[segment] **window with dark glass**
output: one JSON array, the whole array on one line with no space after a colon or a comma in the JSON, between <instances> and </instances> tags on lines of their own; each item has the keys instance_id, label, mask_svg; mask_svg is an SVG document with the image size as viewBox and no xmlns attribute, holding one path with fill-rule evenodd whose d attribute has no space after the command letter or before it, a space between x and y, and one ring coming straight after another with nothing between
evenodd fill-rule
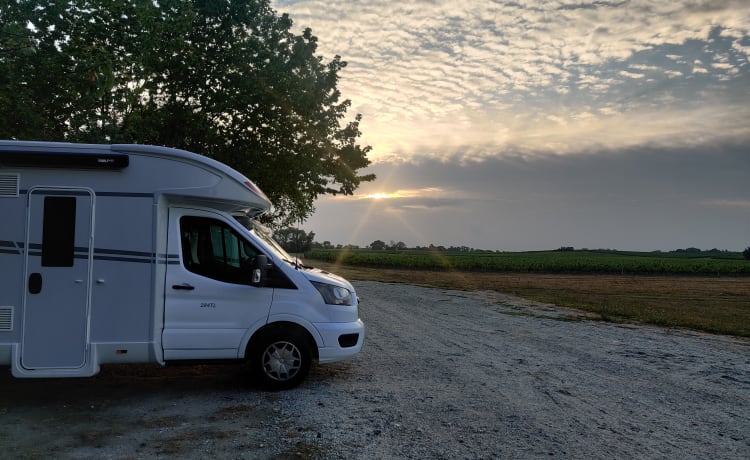
<instances>
[{"instance_id":1,"label":"window with dark glass","mask_svg":"<svg viewBox=\"0 0 750 460\"><path fill-rule=\"evenodd\" d=\"M45 197L44 202L42 238L42 267L72 267L74 263L76 206L76 197Z\"/></svg>"},{"instance_id":2,"label":"window with dark glass","mask_svg":"<svg viewBox=\"0 0 750 460\"><path fill-rule=\"evenodd\" d=\"M250 269L253 259L259 252L252 246L233 229L223 222L215 219L200 217L185 216L180 219L181 239L183 262L186 269L197 274L221 281L238 284L251 284Z\"/></svg>"}]
</instances>

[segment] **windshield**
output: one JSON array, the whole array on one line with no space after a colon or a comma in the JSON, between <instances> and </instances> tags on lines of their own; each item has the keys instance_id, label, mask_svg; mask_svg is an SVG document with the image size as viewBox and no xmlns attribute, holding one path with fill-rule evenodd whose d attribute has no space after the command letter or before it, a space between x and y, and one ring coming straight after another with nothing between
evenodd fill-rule
<instances>
[{"instance_id":1,"label":"windshield","mask_svg":"<svg viewBox=\"0 0 750 460\"><path fill-rule=\"evenodd\" d=\"M295 258L286 252L270 235L270 229L245 215L236 215L232 216L249 231L259 239L263 241L270 250L273 251L275 256L295 266ZM296 262L301 265L299 261Z\"/></svg>"}]
</instances>

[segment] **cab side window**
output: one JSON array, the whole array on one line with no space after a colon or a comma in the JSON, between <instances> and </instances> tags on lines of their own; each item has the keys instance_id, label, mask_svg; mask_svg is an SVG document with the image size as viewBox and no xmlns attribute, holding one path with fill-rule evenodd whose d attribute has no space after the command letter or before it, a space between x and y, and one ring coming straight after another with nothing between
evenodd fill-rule
<instances>
[{"instance_id":1,"label":"cab side window","mask_svg":"<svg viewBox=\"0 0 750 460\"><path fill-rule=\"evenodd\" d=\"M223 222L215 219L200 217L185 216L180 219L180 228L183 263L186 269L196 274L220 281L238 284L251 284L250 269L253 259L259 252L233 229Z\"/></svg>"}]
</instances>

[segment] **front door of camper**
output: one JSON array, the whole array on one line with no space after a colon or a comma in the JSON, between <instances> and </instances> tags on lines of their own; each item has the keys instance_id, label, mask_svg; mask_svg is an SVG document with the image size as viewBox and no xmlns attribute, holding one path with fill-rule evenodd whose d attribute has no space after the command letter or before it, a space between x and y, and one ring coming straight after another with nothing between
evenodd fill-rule
<instances>
[{"instance_id":1,"label":"front door of camper","mask_svg":"<svg viewBox=\"0 0 750 460\"><path fill-rule=\"evenodd\" d=\"M32 188L28 193L27 230L25 246L26 250L26 285L21 362L25 369L80 368L85 364L88 339L88 323L91 249L92 241L93 193L86 189L71 189Z\"/></svg>"},{"instance_id":2,"label":"front door of camper","mask_svg":"<svg viewBox=\"0 0 750 460\"><path fill-rule=\"evenodd\" d=\"M169 214L168 254L180 253L180 262L167 266L164 328L162 342L166 359L235 358L245 350L238 349L248 330L255 325L266 323L273 294L273 288L251 286L250 263L259 250L250 242L246 231L241 230L241 225L231 225L220 216L212 212L182 208L171 208Z\"/></svg>"}]
</instances>

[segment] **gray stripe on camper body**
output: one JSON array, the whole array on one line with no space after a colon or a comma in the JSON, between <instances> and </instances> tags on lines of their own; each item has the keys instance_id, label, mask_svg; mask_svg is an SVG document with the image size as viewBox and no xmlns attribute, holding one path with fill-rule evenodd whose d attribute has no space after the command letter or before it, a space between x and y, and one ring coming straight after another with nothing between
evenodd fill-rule
<instances>
[{"instance_id":1,"label":"gray stripe on camper body","mask_svg":"<svg viewBox=\"0 0 750 460\"><path fill-rule=\"evenodd\" d=\"M179 254L160 254L156 255L151 252L123 250L103 248L94 248L94 260L111 261L118 261L140 263L152 263L174 265L179 263ZM12 254L16 255L23 254L24 242L0 241L0 254ZM79 259L87 259L89 256L88 248L84 247L74 247L75 253L74 258ZM29 256L41 256L42 245L38 243L31 243L28 245L30 250Z\"/></svg>"},{"instance_id":2,"label":"gray stripe on camper body","mask_svg":"<svg viewBox=\"0 0 750 460\"><path fill-rule=\"evenodd\" d=\"M93 260L106 261L117 261L128 262L143 263L147 263L151 264L156 262L153 258L133 258L110 256L105 256L95 255Z\"/></svg>"},{"instance_id":3,"label":"gray stripe on camper body","mask_svg":"<svg viewBox=\"0 0 750 460\"><path fill-rule=\"evenodd\" d=\"M95 195L97 196L120 197L146 198L153 198L155 194L151 193L137 193L115 192L96 192Z\"/></svg>"},{"instance_id":4,"label":"gray stripe on camper body","mask_svg":"<svg viewBox=\"0 0 750 460\"><path fill-rule=\"evenodd\" d=\"M135 251L127 250L111 249L99 248L95 248L94 251L95 254L101 254L124 255L154 258L154 252Z\"/></svg>"},{"instance_id":5,"label":"gray stripe on camper body","mask_svg":"<svg viewBox=\"0 0 750 460\"><path fill-rule=\"evenodd\" d=\"M0 241L0 253L19 255L22 254L22 250L15 243L11 241Z\"/></svg>"},{"instance_id":6,"label":"gray stripe on camper body","mask_svg":"<svg viewBox=\"0 0 750 460\"><path fill-rule=\"evenodd\" d=\"M94 248L94 260L119 261L141 263L158 263L154 253L151 252L135 251L114 249Z\"/></svg>"}]
</instances>

